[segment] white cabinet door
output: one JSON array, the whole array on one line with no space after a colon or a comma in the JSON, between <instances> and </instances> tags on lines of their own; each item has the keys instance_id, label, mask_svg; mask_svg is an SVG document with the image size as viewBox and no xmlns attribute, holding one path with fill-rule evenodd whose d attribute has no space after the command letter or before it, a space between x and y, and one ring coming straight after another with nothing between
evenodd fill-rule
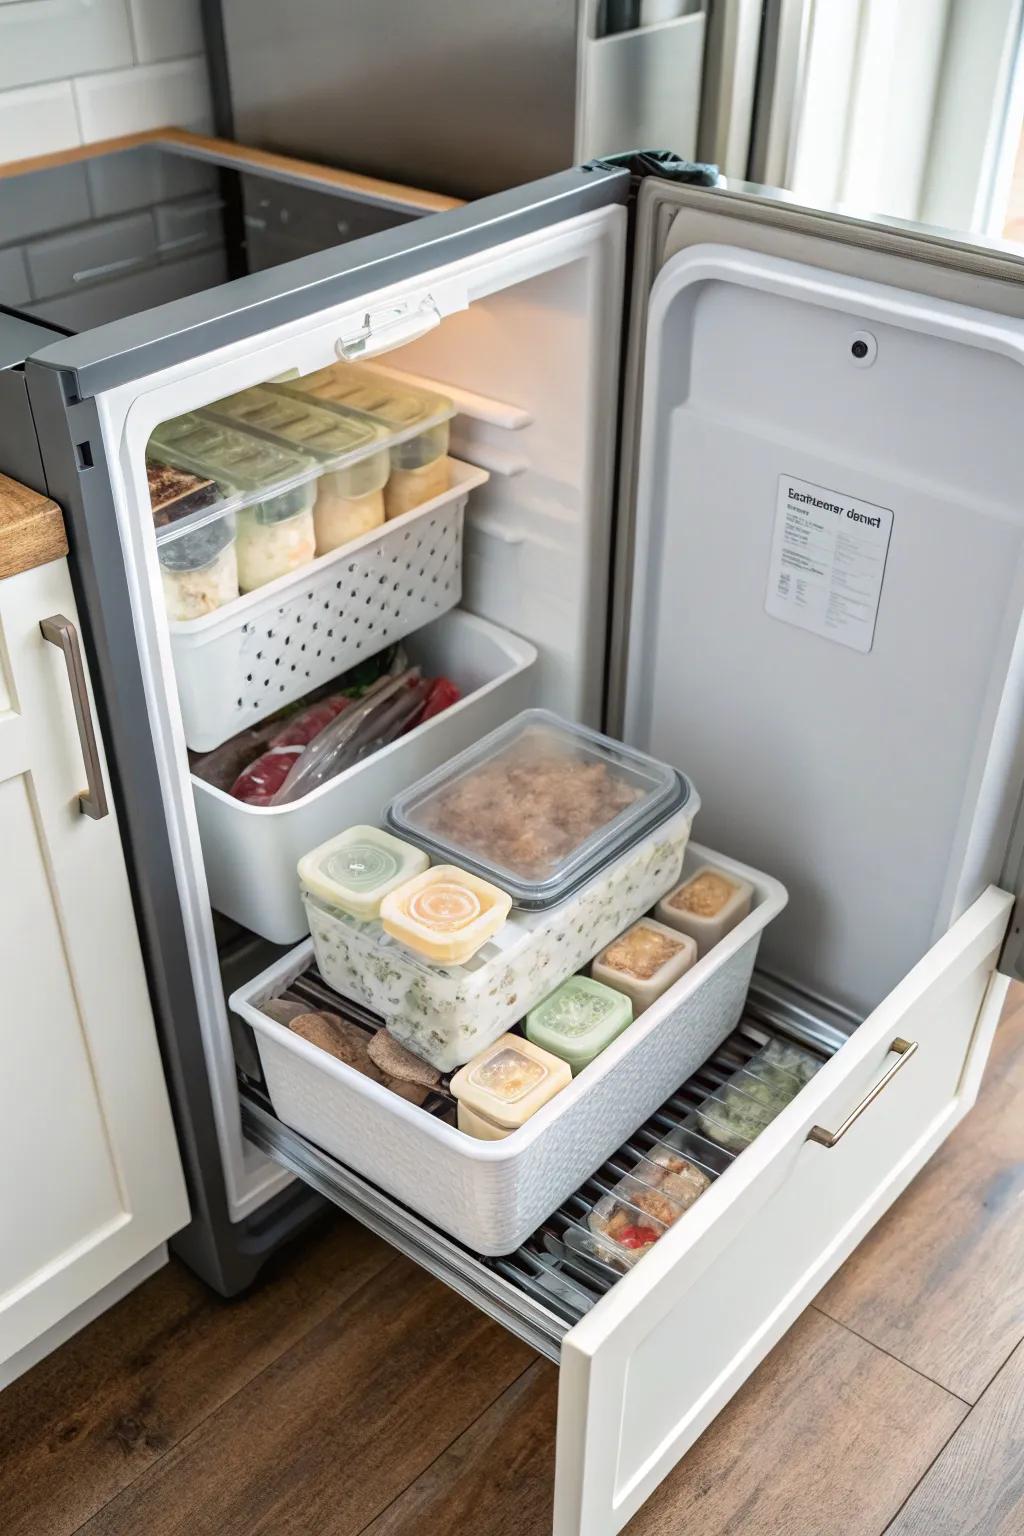
<instances>
[{"instance_id":1,"label":"white cabinet door","mask_svg":"<svg viewBox=\"0 0 1024 1536\"><path fill-rule=\"evenodd\" d=\"M39 622L59 613L77 622L66 563L57 561L0 582L0 1168L0 1363L8 1359L110 1284L187 1222L189 1213L114 810L98 821L80 811L85 771L66 662L59 648L43 639Z\"/></svg>"}]
</instances>

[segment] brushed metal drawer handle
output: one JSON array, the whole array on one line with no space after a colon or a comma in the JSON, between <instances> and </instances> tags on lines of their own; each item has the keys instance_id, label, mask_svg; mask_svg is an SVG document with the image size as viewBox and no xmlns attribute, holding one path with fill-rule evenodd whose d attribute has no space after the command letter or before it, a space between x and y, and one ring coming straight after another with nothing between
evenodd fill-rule
<instances>
[{"instance_id":1,"label":"brushed metal drawer handle","mask_svg":"<svg viewBox=\"0 0 1024 1536\"><path fill-rule=\"evenodd\" d=\"M897 1059L854 1108L834 1133L820 1126L812 1126L806 1138L829 1148L835 1147L862 1114L881 1093L888 1084L918 1050L918 1042L896 1037L890 1047L890 1053L897 1053Z\"/></svg>"},{"instance_id":2,"label":"brushed metal drawer handle","mask_svg":"<svg viewBox=\"0 0 1024 1536\"><path fill-rule=\"evenodd\" d=\"M97 820L108 815L109 809L102 774L79 639L75 626L64 615L56 614L40 622L40 630L45 640L57 646L62 652L65 660L89 791L78 796L81 813Z\"/></svg>"}]
</instances>

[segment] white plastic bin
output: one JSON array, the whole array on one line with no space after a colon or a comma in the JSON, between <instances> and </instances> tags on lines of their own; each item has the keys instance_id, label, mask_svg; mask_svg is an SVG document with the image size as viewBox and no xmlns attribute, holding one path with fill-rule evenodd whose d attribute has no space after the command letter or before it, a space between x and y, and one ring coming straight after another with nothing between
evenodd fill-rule
<instances>
[{"instance_id":1,"label":"white plastic bin","mask_svg":"<svg viewBox=\"0 0 1024 1536\"><path fill-rule=\"evenodd\" d=\"M211 750L247 726L253 725L457 605L461 597L463 516L469 492L490 478L484 470L450 459L450 489L416 509L198 619L169 625L186 742L195 751Z\"/></svg>"},{"instance_id":2,"label":"white plastic bin","mask_svg":"<svg viewBox=\"0 0 1024 1536\"><path fill-rule=\"evenodd\" d=\"M455 608L404 642L411 659L429 675L447 675L464 691L461 701L292 804L268 807L251 806L193 776L193 791L213 907L274 943L294 943L308 931L296 873L298 858L349 825L379 822L391 797L532 703L532 671L538 655L531 644L478 617Z\"/></svg>"},{"instance_id":3,"label":"white plastic bin","mask_svg":"<svg viewBox=\"0 0 1024 1536\"><path fill-rule=\"evenodd\" d=\"M752 912L520 1129L501 1141L476 1140L395 1095L266 1017L259 1009L313 963L312 941L306 942L231 996L231 1007L253 1027L268 1091L276 1113L283 1122L481 1255L511 1252L577 1187L720 1045L740 1019L763 928L785 907L787 892L777 880L691 843L684 864L684 874L708 861L751 882L755 892Z\"/></svg>"}]
</instances>

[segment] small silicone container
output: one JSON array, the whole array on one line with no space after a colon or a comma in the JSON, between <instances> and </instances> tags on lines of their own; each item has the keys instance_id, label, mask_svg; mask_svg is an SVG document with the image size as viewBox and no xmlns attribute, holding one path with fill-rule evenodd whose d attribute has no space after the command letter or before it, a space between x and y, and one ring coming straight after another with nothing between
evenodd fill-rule
<instances>
[{"instance_id":1,"label":"small silicone container","mask_svg":"<svg viewBox=\"0 0 1024 1536\"><path fill-rule=\"evenodd\" d=\"M392 890L381 902L380 916L384 931L430 961L442 965L464 965L502 928L511 908L511 898L488 881L450 865L437 865Z\"/></svg>"},{"instance_id":2,"label":"small silicone container","mask_svg":"<svg viewBox=\"0 0 1024 1536\"><path fill-rule=\"evenodd\" d=\"M751 908L753 889L748 882L709 865L704 865L658 904L655 915L660 922L693 938L697 945L698 955L702 957L748 914Z\"/></svg>"},{"instance_id":3,"label":"small silicone container","mask_svg":"<svg viewBox=\"0 0 1024 1536\"><path fill-rule=\"evenodd\" d=\"M299 881L305 893L364 922L378 918L382 901L390 892L427 869L430 861L424 852L373 826L358 825L349 828L303 856L298 865Z\"/></svg>"},{"instance_id":4,"label":"small silicone container","mask_svg":"<svg viewBox=\"0 0 1024 1536\"><path fill-rule=\"evenodd\" d=\"M531 1042L565 1061L574 1076L592 1061L632 1022L633 1010L629 997L585 976L572 976L529 1012L526 1021L526 1036Z\"/></svg>"},{"instance_id":5,"label":"small silicone container","mask_svg":"<svg viewBox=\"0 0 1024 1536\"><path fill-rule=\"evenodd\" d=\"M458 1103L458 1128L466 1134L486 1140L503 1139L517 1129L572 1080L568 1064L526 1039L506 1033L459 1070L451 1079L450 1088Z\"/></svg>"},{"instance_id":6,"label":"small silicone container","mask_svg":"<svg viewBox=\"0 0 1024 1536\"><path fill-rule=\"evenodd\" d=\"M635 1013L639 1014L659 997L694 964L697 958L697 946L694 938L645 917L623 933L591 962L591 975L597 981L624 994L631 1000Z\"/></svg>"}]
</instances>

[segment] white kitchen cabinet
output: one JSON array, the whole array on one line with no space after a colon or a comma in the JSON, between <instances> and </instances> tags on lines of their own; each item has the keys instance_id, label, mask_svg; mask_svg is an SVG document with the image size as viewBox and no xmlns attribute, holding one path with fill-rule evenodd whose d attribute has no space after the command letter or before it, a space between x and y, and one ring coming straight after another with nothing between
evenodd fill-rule
<instances>
[{"instance_id":1,"label":"white kitchen cabinet","mask_svg":"<svg viewBox=\"0 0 1024 1536\"><path fill-rule=\"evenodd\" d=\"M114 809L97 819L79 803L86 775L69 674L61 648L45 639L39 625L56 615L78 623L67 566L62 558L0 580L0 1048L0 1384L46 1348L38 1343L88 1304L158 1249L188 1220L188 1207ZM107 781L100 748L98 772Z\"/></svg>"}]
</instances>

